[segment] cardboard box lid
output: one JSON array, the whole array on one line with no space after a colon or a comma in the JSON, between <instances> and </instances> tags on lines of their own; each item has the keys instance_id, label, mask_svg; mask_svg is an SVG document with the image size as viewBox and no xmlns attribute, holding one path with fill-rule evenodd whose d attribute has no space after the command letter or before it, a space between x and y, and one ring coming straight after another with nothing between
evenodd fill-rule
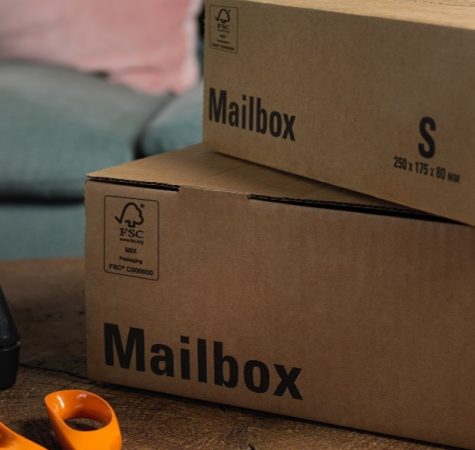
<instances>
[{"instance_id":1,"label":"cardboard box lid","mask_svg":"<svg viewBox=\"0 0 475 450\"><path fill-rule=\"evenodd\" d=\"M208 150L204 145L200 144L190 148L132 161L121 165L91 173L87 176L92 180L121 184L126 184L159 189L178 190L182 187L219 191L244 195L252 199L362 212L393 215L434 220L447 221L432 215L330 185L269 168Z\"/></svg>"},{"instance_id":2,"label":"cardboard box lid","mask_svg":"<svg viewBox=\"0 0 475 450\"><path fill-rule=\"evenodd\" d=\"M341 0L337 1L331 0L248 0L255 3L270 4L275 5L311 9L370 17L374 17L411 22L422 23L441 26L475 30L475 0L447 0L443 2L437 2L433 0Z\"/></svg>"}]
</instances>

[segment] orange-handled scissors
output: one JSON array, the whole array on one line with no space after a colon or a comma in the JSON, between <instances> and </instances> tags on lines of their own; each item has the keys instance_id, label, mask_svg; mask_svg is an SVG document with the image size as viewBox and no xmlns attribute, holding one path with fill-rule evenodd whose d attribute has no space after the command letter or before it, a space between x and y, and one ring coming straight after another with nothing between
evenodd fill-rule
<instances>
[{"instance_id":1,"label":"orange-handled scissors","mask_svg":"<svg viewBox=\"0 0 475 450\"><path fill-rule=\"evenodd\" d=\"M118 421L113 409L104 399L90 392L78 390L66 390L49 394L45 399L45 406L58 442L63 450L120 450L122 446L122 439ZM0 423L0 450L45 450L43 447L19 435ZM71 428L65 421L75 418L91 419L104 424L102 428L91 431L81 431Z\"/></svg>"}]
</instances>

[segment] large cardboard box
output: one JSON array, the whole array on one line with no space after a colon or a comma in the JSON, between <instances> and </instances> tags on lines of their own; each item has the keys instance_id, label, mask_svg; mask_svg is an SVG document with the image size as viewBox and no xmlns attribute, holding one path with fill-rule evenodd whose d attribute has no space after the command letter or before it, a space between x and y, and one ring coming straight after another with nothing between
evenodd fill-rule
<instances>
[{"instance_id":1,"label":"large cardboard box","mask_svg":"<svg viewBox=\"0 0 475 450\"><path fill-rule=\"evenodd\" d=\"M87 184L87 319L89 375L94 379L384 433L467 447L475 448L475 276L475 228L436 220L430 216L209 151L199 147L141 160L92 174Z\"/></svg>"},{"instance_id":2,"label":"large cardboard box","mask_svg":"<svg viewBox=\"0 0 475 450\"><path fill-rule=\"evenodd\" d=\"M475 225L475 2L471 0L437 2L426 0L208 0L205 76L205 143L215 150L304 176L327 182L460 221Z\"/></svg>"}]
</instances>

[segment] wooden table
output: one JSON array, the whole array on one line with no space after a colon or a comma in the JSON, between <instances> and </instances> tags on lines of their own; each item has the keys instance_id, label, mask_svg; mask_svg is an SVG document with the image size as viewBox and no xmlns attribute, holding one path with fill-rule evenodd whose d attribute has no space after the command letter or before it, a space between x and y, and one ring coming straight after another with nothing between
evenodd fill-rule
<instances>
[{"instance_id":1,"label":"wooden table","mask_svg":"<svg viewBox=\"0 0 475 450\"><path fill-rule=\"evenodd\" d=\"M309 449L431 449L440 447L314 423L165 395L108 385L91 381L86 377L85 347L84 282L83 260L57 260L4 262L0 263L0 280L15 317L22 336L21 366L16 387L0 393L0 420L25 436L50 449L59 449L52 435L42 402L44 396L51 391L65 389L85 389L98 393L108 400L116 410L124 435L124 449Z\"/></svg>"}]
</instances>

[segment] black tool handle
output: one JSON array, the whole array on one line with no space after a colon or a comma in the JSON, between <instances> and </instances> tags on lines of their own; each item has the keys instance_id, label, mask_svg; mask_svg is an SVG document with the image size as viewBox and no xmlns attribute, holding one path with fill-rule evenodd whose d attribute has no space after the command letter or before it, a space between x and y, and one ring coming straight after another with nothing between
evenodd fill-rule
<instances>
[{"instance_id":1,"label":"black tool handle","mask_svg":"<svg viewBox=\"0 0 475 450\"><path fill-rule=\"evenodd\" d=\"M0 289L0 389L5 389L9 388L15 384L19 362L20 346L20 338L14 321L5 297L1 288Z\"/></svg>"}]
</instances>

